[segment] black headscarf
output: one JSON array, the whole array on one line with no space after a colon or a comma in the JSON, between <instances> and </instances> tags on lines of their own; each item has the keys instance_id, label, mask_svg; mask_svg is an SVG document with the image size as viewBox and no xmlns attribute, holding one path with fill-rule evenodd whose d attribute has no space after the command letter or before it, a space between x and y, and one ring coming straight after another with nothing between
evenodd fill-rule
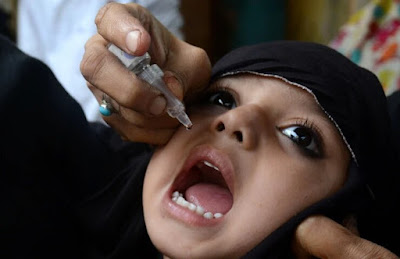
<instances>
[{"instance_id":1,"label":"black headscarf","mask_svg":"<svg viewBox=\"0 0 400 259\"><path fill-rule=\"evenodd\" d=\"M277 77L291 84L302 88L310 92L315 97L316 101L338 129L352 156L346 183L337 193L315 204L296 215L269 236L254 249L248 253L247 257L262 257L283 258L290 257L289 249L290 241L296 226L309 215L316 214L324 214L339 222L350 213L357 216L361 236L399 253L398 220L394 213L394 208L397 204L399 195L395 189L400 189L397 175L400 171L394 169L395 157L385 96L381 86L374 74L356 65L339 53L325 46L314 43L304 42L278 41L243 47L232 51L216 63L213 69L211 81L215 81L223 77L243 73L249 73Z\"/></svg>"}]
</instances>

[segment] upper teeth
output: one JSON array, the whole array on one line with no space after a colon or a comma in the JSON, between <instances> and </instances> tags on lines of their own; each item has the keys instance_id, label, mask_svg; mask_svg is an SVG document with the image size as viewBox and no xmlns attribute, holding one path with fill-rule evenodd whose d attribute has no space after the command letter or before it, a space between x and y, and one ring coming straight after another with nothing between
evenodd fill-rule
<instances>
[{"instance_id":1,"label":"upper teeth","mask_svg":"<svg viewBox=\"0 0 400 259\"><path fill-rule=\"evenodd\" d=\"M217 171L220 171L219 168L207 161L203 161L203 162L205 165L214 169Z\"/></svg>"},{"instance_id":2,"label":"upper teeth","mask_svg":"<svg viewBox=\"0 0 400 259\"><path fill-rule=\"evenodd\" d=\"M183 196L183 194L178 192L179 191L175 191L172 195L172 200L179 205L183 207L187 208L192 211L197 213L198 215L202 216L207 219L218 218L222 217L224 215L221 213L216 213L206 212L204 208L199 205L196 205L187 201Z\"/></svg>"}]
</instances>

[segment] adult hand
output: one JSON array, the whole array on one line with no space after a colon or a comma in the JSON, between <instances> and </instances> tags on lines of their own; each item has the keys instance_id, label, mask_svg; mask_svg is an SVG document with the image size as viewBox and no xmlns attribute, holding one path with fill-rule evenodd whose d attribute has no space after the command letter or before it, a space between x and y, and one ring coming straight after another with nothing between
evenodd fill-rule
<instances>
[{"instance_id":1,"label":"adult hand","mask_svg":"<svg viewBox=\"0 0 400 259\"><path fill-rule=\"evenodd\" d=\"M372 259L379 258L391 259L400 258L381 246L359 237L343 226L328 218L323 216L311 216L299 225L295 233L295 243L294 248L297 258L312 258L311 256L319 258L339 259L344 258L349 259L370 258Z\"/></svg>"},{"instance_id":2,"label":"adult hand","mask_svg":"<svg viewBox=\"0 0 400 259\"><path fill-rule=\"evenodd\" d=\"M115 112L111 116L103 117L106 122L111 126L126 140L156 144L165 144L179 125L178 121L169 117L165 111L166 102L163 96L125 67L107 48L108 44L112 43L129 54L139 56L148 51L154 63L158 64L165 74L164 81L173 93L181 100L189 100L198 92L205 88L209 79L211 68L209 59L205 51L182 41L175 37L144 8L136 4L127 4L109 3L100 9L95 20L98 33L88 40L85 46L85 53L81 62L81 71L86 80L89 87L100 103L104 93L111 97Z\"/></svg>"}]
</instances>

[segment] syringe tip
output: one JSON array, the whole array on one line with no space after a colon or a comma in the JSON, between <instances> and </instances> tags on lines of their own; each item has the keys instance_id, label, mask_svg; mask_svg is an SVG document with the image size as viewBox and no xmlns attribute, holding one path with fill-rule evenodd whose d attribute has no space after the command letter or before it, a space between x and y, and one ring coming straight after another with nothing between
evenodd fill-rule
<instances>
[{"instance_id":1,"label":"syringe tip","mask_svg":"<svg viewBox=\"0 0 400 259\"><path fill-rule=\"evenodd\" d=\"M193 125L189 118L185 112L182 112L177 116L176 117L179 121L180 122L188 129L191 129Z\"/></svg>"}]
</instances>

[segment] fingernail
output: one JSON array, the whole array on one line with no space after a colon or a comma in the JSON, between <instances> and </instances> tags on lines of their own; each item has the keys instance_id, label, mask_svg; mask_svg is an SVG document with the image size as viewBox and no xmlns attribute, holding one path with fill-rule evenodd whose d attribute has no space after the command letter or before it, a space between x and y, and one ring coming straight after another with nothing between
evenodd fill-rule
<instances>
[{"instance_id":1,"label":"fingernail","mask_svg":"<svg viewBox=\"0 0 400 259\"><path fill-rule=\"evenodd\" d=\"M167 103L165 98L163 96L160 96L156 97L150 107L150 113L154 115L158 115L162 113L165 110L166 106Z\"/></svg>"},{"instance_id":2,"label":"fingernail","mask_svg":"<svg viewBox=\"0 0 400 259\"><path fill-rule=\"evenodd\" d=\"M126 43L127 47L131 52L135 52L137 48L140 38L140 31L136 30L129 32L126 37Z\"/></svg>"}]
</instances>

